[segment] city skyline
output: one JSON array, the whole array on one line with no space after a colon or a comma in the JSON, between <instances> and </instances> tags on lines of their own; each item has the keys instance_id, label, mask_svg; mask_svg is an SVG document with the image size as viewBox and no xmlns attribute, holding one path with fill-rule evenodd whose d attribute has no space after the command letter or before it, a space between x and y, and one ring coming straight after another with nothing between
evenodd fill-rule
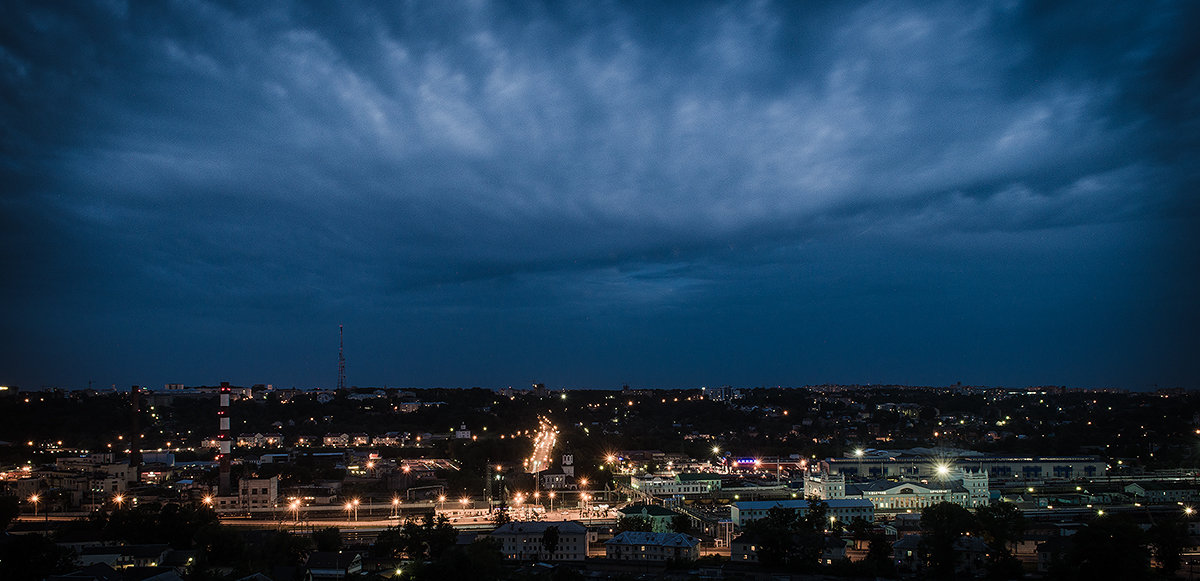
<instances>
[{"instance_id":1,"label":"city skyline","mask_svg":"<svg viewBox=\"0 0 1200 581\"><path fill-rule=\"evenodd\" d=\"M365 386L460 387L548 386L579 388L866 384L1200 388L1198 192L1200 159L1200 7L1187 3L1054 4L712 3L692 6L492 4L347 6L288 2L268 6L8 3L0 11L0 211L1 325L0 385L77 387L217 383L320 387L338 384L338 325L344 325L346 383Z\"/></svg>"}]
</instances>

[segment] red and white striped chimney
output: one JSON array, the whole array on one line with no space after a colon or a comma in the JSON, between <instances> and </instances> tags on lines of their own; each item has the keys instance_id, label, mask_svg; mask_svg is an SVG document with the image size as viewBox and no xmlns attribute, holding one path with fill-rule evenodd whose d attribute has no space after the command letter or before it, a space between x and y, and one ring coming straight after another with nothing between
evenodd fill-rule
<instances>
[{"instance_id":1,"label":"red and white striped chimney","mask_svg":"<svg viewBox=\"0 0 1200 581\"><path fill-rule=\"evenodd\" d=\"M227 496L231 494L230 460L231 448L229 407L231 390L228 382L222 382L219 391L219 408L218 412L219 426L219 433L218 437L219 451L218 457L219 463L219 482L218 495Z\"/></svg>"}]
</instances>

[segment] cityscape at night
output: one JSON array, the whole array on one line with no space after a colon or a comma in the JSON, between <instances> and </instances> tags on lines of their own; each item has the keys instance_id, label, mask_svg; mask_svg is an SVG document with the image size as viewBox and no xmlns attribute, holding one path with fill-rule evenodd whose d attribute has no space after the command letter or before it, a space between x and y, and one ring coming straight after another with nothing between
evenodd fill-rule
<instances>
[{"instance_id":1,"label":"cityscape at night","mask_svg":"<svg viewBox=\"0 0 1200 581\"><path fill-rule=\"evenodd\" d=\"M68 391L4 389L0 436L22 435L0 447L0 474L10 547L42 538L37 554L89 578L102 566L129 577L240 578L257 573L273 578L427 578L481 574L486 578L752 578L818 574L852 578L935 578L941 576L1009 578L1106 578L1093 562L1101 558L1124 578L1191 573L1200 521L1200 394L1182 388L1142 392L1109 389L874 386L572 390L536 384L522 389L281 388L220 385ZM949 534L959 538L944 559L927 540ZM39 564L7 553L4 566Z\"/></svg>"},{"instance_id":2,"label":"cityscape at night","mask_svg":"<svg viewBox=\"0 0 1200 581\"><path fill-rule=\"evenodd\" d=\"M323 581L1036 579L1050 581L1194 579L1200 567L1200 57L1200 3L1040 1L365 2L186 0L0 1L0 581Z\"/></svg>"}]
</instances>

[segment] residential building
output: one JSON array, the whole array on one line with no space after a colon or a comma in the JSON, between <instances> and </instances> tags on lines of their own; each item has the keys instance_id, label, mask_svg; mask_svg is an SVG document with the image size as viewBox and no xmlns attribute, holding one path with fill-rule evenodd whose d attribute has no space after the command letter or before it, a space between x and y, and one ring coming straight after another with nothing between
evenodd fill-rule
<instances>
[{"instance_id":1,"label":"residential building","mask_svg":"<svg viewBox=\"0 0 1200 581\"><path fill-rule=\"evenodd\" d=\"M307 567L313 581L333 581L345 579L352 576L357 576L363 569L362 554L352 551L327 551L325 552L315 552L310 555L307 562Z\"/></svg>"},{"instance_id":2,"label":"residential building","mask_svg":"<svg viewBox=\"0 0 1200 581\"><path fill-rule=\"evenodd\" d=\"M639 561L693 561L699 558L699 540L689 535L678 533L624 531L604 543L606 555L609 559Z\"/></svg>"},{"instance_id":3,"label":"residential building","mask_svg":"<svg viewBox=\"0 0 1200 581\"><path fill-rule=\"evenodd\" d=\"M956 554L955 575L967 578L975 578L985 572L987 563L988 547L984 541L978 536L961 536L954 544L954 550ZM921 574L926 568L920 553L921 534L903 536L892 545L893 557L897 571L903 574Z\"/></svg>"},{"instance_id":4,"label":"residential building","mask_svg":"<svg viewBox=\"0 0 1200 581\"><path fill-rule=\"evenodd\" d=\"M581 561L587 558L589 546L588 531L584 525L576 521L537 521L533 522L509 522L495 529L490 536L500 542L502 553L506 559L519 561L534 560L569 561ZM558 532L557 545L552 553L546 548L547 530L554 526Z\"/></svg>"}]
</instances>

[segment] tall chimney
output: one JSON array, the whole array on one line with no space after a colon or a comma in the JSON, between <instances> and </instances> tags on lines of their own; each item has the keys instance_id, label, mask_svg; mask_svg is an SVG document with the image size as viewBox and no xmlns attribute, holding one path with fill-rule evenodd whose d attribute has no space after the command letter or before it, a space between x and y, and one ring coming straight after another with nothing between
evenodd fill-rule
<instances>
[{"instance_id":1,"label":"tall chimney","mask_svg":"<svg viewBox=\"0 0 1200 581\"><path fill-rule=\"evenodd\" d=\"M221 382L219 392L219 408L218 412L219 426L219 433L218 437L219 451L218 457L219 463L219 480L218 495L227 496L231 494L230 460L231 448L229 407L231 390L228 382Z\"/></svg>"}]
</instances>

